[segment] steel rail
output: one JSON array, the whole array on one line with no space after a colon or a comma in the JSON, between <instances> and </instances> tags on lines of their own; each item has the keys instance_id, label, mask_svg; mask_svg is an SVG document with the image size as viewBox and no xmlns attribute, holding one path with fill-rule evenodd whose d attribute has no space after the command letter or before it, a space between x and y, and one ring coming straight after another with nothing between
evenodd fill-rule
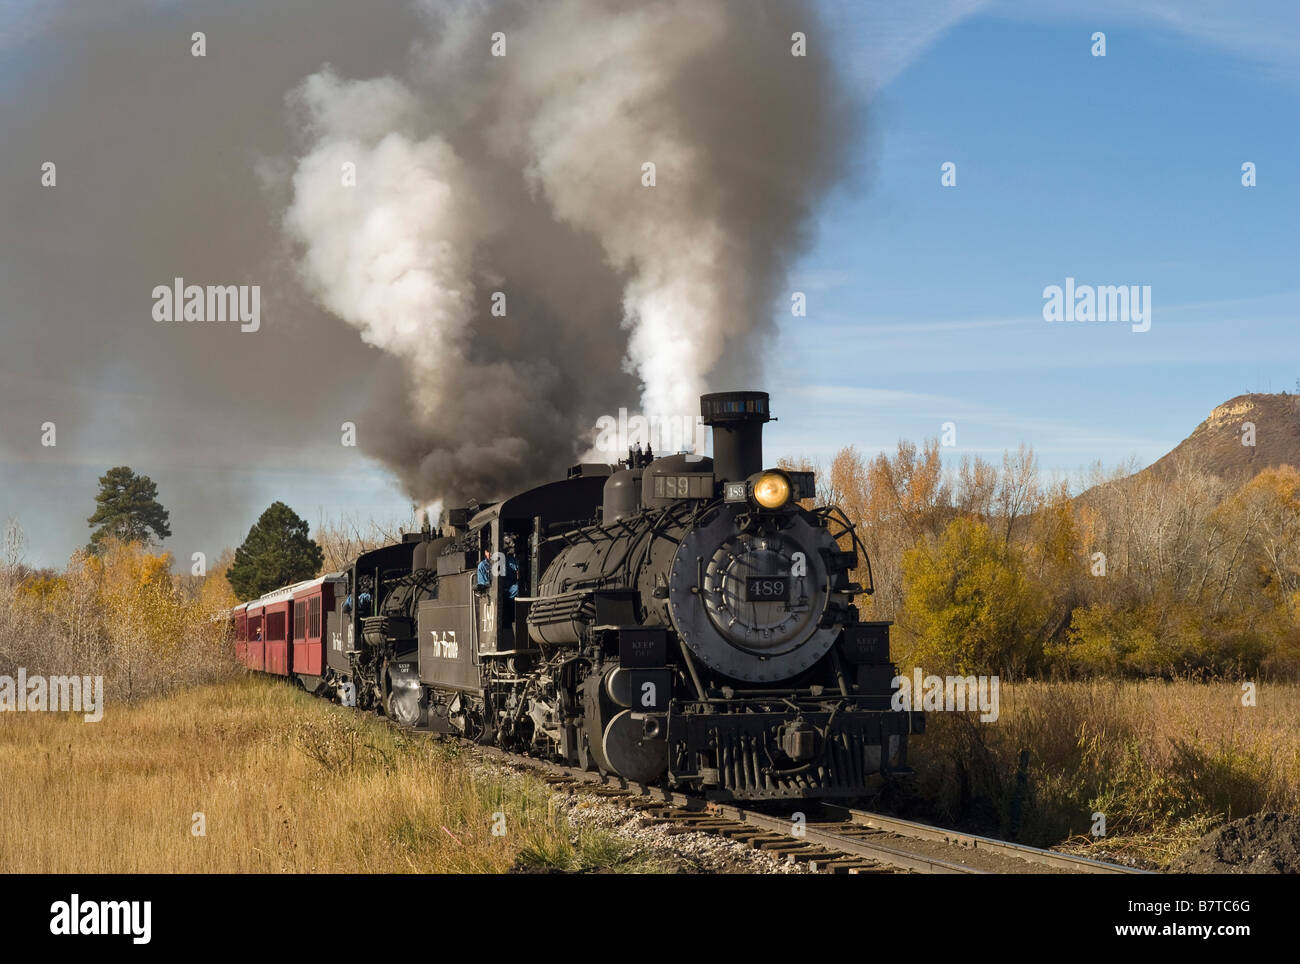
<instances>
[{"instance_id":1,"label":"steel rail","mask_svg":"<svg viewBox=\"0 0 1300 964\"><path fill-rule=\"evenodd\" d=\"M1107 874L1147 874L1153 872L1085 857L1066 854L993 838L956 831L863 810L849 808L827 803L822 806L828 811L842 813L846 822L902 836L941 842L973 850L998 853L1035 863L1080 873Z\"/></svg>"}]
</instances>

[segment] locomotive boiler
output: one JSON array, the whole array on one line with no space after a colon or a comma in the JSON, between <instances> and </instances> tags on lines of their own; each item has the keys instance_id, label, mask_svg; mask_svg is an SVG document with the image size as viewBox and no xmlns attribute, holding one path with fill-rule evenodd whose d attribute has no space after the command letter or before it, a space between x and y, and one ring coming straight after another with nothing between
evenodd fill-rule
<instances>
[{"instance_id":1,"label":"locomotive boiler","mask_svg":"<svg viewBox=\"0 0 1300 964\"><path fill-rule=\"evenodd\" d=\"M438 534L429 529L359 557L334 596L371 589L374 611L338 613L343 632L327 655L329 668L308 683L347 700L380 706L395 719L633 781L696 790L718 800L856 796L907 770L907 737L924 729L921 713L893 710L888 622L862 620L854 601L871 590L869 561L851 523L837 506L815 506L814 474L763 467L761 431L770 417L767 393L730 391L701 397L702 420L713 430L713 457L633 451L617 465L579 464L567 476L490 505L451 511Z\"/></svg>"}]
</instances>

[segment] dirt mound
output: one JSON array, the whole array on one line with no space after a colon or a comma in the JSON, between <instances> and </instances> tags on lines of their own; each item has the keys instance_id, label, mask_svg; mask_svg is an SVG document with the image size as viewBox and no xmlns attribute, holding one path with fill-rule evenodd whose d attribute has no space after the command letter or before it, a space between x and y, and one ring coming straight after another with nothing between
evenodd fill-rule
<instances>
[{"instance_id":1,"label":"dirt mound","mask_svg":"<svg viewBox=\"0 0 1300 964\"><path fill-rule=\"evenodd\" d=\"M1179 857L1169 868L1170 873L1215 874L1300 874L1300 814L1284 813L1262 813L1232 822L1207 835L1190 850Z\"/></svg>"}]
</instances>

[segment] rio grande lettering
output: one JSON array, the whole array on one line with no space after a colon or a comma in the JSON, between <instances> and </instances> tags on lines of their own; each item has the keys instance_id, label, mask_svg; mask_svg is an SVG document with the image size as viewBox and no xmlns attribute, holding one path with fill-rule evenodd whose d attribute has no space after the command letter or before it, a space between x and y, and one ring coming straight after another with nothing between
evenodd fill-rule
<instances>
[{"instance_id":1,"label":"rio grande lettering","mask_svg":"<svg viewBox=\"0 0 1300 964\"><path fill-rule=\"evenodd\" d=\"M433 642L432 656L441 658L458 659L458 645L455 631L440 630L432 630Z\"/></svg>"}]
</instances>

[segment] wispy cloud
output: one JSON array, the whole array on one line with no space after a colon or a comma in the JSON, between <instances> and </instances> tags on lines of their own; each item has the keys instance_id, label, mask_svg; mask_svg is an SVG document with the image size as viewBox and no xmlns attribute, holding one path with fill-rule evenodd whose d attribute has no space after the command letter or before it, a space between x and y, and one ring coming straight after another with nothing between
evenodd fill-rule
<instances>
[{"instance_id":1,"label":"wispy cloud","mask_svg":"<svg viewBox=\"0 0 1300 964\"><path fill-rule=\"evenodd\" d=\"M872 92L885 88L952 27L990 5L988 0L913 0L903 3L880 0L828 0L824 5L831 13L830 21L840 26L842 34L853 38L854 48L851 70L863 88Z\"/></svg>"},{"instance_id":2,"label":"wispy cloud","mask_svg":"<svg viewBox=\"0 0 1300 964\"><path fill-rule=\"evenodd\" d=\"M980 14L1030 22L1085 22L1093 29L1106 29L1116 24L1134 23L1152 26L1229 52L1265 68L1281 82L1300 84L1300 18L1294 0L1180 0L1176 4L1161 0L915 0L903 3L887 0L826 0L825 6L831 13L831 22L842 25L854 41L852 71L863 89L873 94L888 86L954 27Z\"/></svg>"},{"instance_id":3,"label":"wispy cloud","mask_svg":"<svg viewBox=\"0 0 1300 964\"><path fill-rule=\"evenodd\" d=\"M1201 43L1220 48L1266 68L1279 79L1291 83L1300 83L1300 11L1293 0L1236 0L1230 3L1217 0L1115 0L1003 0L988 10L992 14L1037 22L1056 20L1087 21L1098 29L1106 29L1107 24L1138 23L1164 28Z\"/></svg>"}]
</instances>

